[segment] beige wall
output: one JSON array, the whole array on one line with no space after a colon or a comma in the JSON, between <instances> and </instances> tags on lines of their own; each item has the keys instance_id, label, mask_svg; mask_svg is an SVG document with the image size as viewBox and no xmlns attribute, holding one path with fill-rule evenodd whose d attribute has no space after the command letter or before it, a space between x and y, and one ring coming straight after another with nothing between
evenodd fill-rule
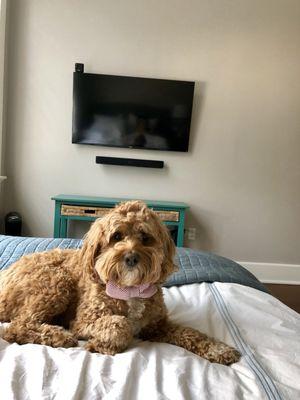
<instances>
[{"instance_id":1,"label":"beige wall","mask_svg":"<svg viewBox=\"0 0 300 400\"><path fill-rule=\"evenodd\" d=\"M235 259L265 262L300 263L300 179L299 159L300 137L300 2L296 0L188 0L128 0L124 1L100 0L12 0L10 25L8 137L6 151L8 181L7 185L6 210L16 209L24 215L26 234L50 236L53 228L53 205L49 197L59 193L131 197L185 201L192 207L187 222L188 226L197 228L197 240L188 244L193 247L207 249ZM186 154L71 145L72 73L75 62L84 62L86 71L104 73L162 78L196 80L190 151ZM96 166L95 155L123 156L165 160L167 168L160 170Z\"/></svg>"},{"instance_id":2,"label":"beige wall","mask_svg":"<svg viewBox=\"0 0 300 400\"><path fill-rule=\"evenodd\" d=\"M2 153L3 131L2 127L3 117L3 104L4 84L4 65L5 43L5 38L6 16L6 1L0 0L0 177L2 174ZM0 179L0 189L1 187L1 177Z\"/></svg>"},{"instance_id":3,"label":"beige wall","mask_svg":"<svg viewBox=\"0 0 300 400\"><path fill-rule=\"evenodd\" d=\"M6 56L5 58L6 48L6 33L7 27L6 23L7 19L7 0L0 0L0 233L2 229L3 211L4 206L3 191L2 181L4 183L4 145L5 117L6 83L4 78L5 76L5 64Z\"/></svg>"}]
</instances>

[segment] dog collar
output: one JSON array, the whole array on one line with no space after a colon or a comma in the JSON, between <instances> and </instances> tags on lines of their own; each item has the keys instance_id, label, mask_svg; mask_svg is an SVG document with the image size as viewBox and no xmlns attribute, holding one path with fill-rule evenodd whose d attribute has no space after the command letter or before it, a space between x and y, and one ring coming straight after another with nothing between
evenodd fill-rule
<instances>
[{"instance_id":1,"label":"dog collar","mask_svg":"<svg viewBox=\"0 0 300 400\"><path fill-rule=\"evenodd\" d=\"M106 294L111 297L114 298L123 300L127 300L131 298L149 298L153 296L157 291L157 289L156 285L150 284L145 284L134 286L120 287L114 283L110 281L108 281L106 285Z\"/></svg>"}]
</instances>

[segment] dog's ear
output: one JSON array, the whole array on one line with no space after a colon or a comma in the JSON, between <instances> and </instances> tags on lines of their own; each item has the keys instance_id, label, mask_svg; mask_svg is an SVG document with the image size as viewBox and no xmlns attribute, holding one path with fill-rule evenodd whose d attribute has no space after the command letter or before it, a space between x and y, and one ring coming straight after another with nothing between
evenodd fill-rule
<instances>
[{"instance_id":1,"label":"dog's ear","mask_svg":"<svg viewBox=\"0 0 300 400\"><path fill-rule=\"evenodd\" d=\"M83 245L80 251L80 260L81 266L85 275L94 281L99 282L99 277L95 269L95 262L97 258L101 252L101 248L103 244L104 236L102 226L100 220L96 220L92 225L86 235L85 234Z\"/></svg>"},{"instance_id":2,"label":"dog's ear","mask_svg":"<svg viewBox=\"0 0 300 400\"><path fill-rule=\"evenodd\" d=\"M170 233L169 229L163 223L157 214L152 210L148 208L142 210L146 213L146 218L150 217L153 221L155 225L155 235L159 240L160 243L163 248L164 253L164 257L163 261L161 265L161 270L159 283L163 283L167 278L170 275L178 270L178 267L174 263L174 259L176 248L173 240Z\"/></svg>"},{"instance_id":3,"label":"dog's ear","mask_svg":"<svg viewBox=\"0 0 300 400\"><path fill-rule=\"evenodd\" d=\"M174 264L174 260L176 248L174 242L168 229L165 225L161 223L162 238L163 242L165 257L163 262L162 265L161 282L164 282L167 278L170 275L178 270L178 267Z\"/></svg>"}]
</instances>

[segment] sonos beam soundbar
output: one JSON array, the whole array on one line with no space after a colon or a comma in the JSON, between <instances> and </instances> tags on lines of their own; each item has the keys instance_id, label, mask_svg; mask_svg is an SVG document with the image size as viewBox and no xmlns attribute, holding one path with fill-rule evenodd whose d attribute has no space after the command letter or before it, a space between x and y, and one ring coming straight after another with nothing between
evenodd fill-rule
<instances>
[{"instance_id":1,"label":"sonos beam soundbar","mask_svg":"<svg viewBox=\"0 0 300 400\"><path fill-rule=\"evenodd\" d=\"M136 159L126 158L108 157L100 156L96 156L96 163L99 164L113 165L124 166L145 167L148 168L163 168L164 166L164 161Z\"/></svg>"}]
</instances>

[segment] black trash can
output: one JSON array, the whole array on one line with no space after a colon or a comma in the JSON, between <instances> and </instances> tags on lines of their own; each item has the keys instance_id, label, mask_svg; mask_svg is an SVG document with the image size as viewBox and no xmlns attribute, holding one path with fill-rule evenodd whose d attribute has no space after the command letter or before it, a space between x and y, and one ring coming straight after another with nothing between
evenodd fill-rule
<instances>
[{"instance_id":1,"label":"black trash can","mask_svg":"<svg viewBox=\"0 0 300 400\"><path fill-rule=\"evenodd\" d=\"M20 214L16 212L9 212L5 217L5 233L6 235L15 236L21 236L22 228L22 218Z\"/></svg>"}]
</instances>

